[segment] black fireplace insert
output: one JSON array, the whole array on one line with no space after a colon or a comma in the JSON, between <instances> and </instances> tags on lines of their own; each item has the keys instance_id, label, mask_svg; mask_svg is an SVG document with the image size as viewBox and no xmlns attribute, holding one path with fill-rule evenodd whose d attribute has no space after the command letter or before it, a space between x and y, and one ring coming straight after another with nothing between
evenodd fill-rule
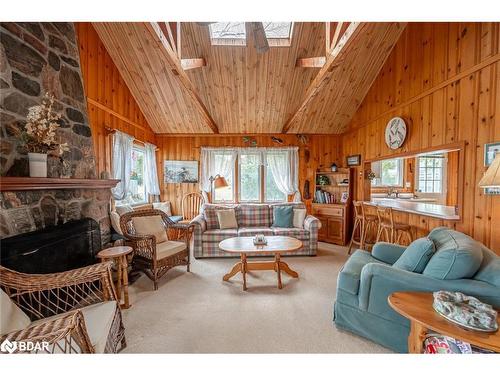
<instances>
[{"instance_id":1,"label":"black fireplace insert","mask_svg":"<svg viewBox=\"0 0 500 375\"><path fill-rule=\"evenodd\" d=\"M101 240L99 224L91 218L85 218L27 233L18 235L0 240L1 249L0 264L5 267L20 272L34 274L42 274L60 272L85 266L96 263L96 255L101 249Z\"/></svg>"}]
</instances>

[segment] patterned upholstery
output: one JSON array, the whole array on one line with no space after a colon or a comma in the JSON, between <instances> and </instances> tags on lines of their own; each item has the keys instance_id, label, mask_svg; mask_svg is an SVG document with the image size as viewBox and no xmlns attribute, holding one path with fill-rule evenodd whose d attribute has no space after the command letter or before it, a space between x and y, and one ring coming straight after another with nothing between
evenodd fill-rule
<instances>
[{"instance_id":1,"label":"patterned upholstery","mask_svg":"<svg viewBox=\"0 0 500 375\"><path fill-rule=\"evenodd\" d=\"M239 204L237 211L237 216L238 226L243 228L254 227L270 227L271 225L270 209L268 204Z\"/></svg>"},{"instance_id":2,"label":"patterned upholstery","mask_svg":"<svg viewBox=\"0 0 500 375\"><path fill-rule=\"evenodd\" d=\"M231 209L237 207L234 205L224 205L208 204L204 204L201 209L201 211L206 222L207 229L211 230L214 229L219 229L219 224L216 212L218 210Z\"/></svg>"},{"instance_id":3,"label":"patterned upholstery","mask_svg":"<svg viewBox=\"0 0 500 375\"><path fill-rule=\"evenodd\" d=\"M282 203L273 205L255 204L227 205L228 206L206 204L202 209L202 213L190 222L194 225L193 242L194 255L196 258L207 257L234 257L234 254L221 251L218 246L221 241L227 238L241 236L253 236L256 234L263 234L267 236L278 235L289 236L302 240L303 248L292 254L295 255L316 255L318 238L318 232L320 225L319 220L313 216L309 215L305 218L304 225L304 229L292 228L271 228L272 208L275 206L288 204L300 208L305 208L304 203ZM214 209L223 209L228 207L237 209L236 210L239 229L218 229L218 224ZM209 228L206 218L208 211L212 211L215 216L216 228ZM209 220L212 220L211 225L214 225L211 212L208 215ZM267 223L267 225L262 225L262 223Z\"/></svg>"},{"instance_id":4,"label":"patterned upholstery","mask_svg":"<svg viewBox=\"0 0 500 375\"><path fill-rule=\"evenodd\" d=\"M308 230L296 228L284 228L274 227L273 229L272 227L273 235L278 236L288 236L296 238L300 240L309 240L310 236L310 232Z\"/></svg>"},{"instance_id":5,"label":"patterned upholstery","mask_svg":"<svg viewBox=\"0 0 500 375\"><path fill-rule=\"evenodd\" d=\"M266 227L250 227L248 228L239 228L238 231L238 236L243 237L254 236L258 234L262 234L266 236L274 236L272 228Z\"/></svg>"}]
</instances>

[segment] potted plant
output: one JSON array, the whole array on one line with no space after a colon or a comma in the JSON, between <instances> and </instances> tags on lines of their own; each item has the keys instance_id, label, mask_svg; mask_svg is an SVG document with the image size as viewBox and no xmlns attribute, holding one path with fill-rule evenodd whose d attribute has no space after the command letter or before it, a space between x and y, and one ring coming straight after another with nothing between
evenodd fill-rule
<instances>
[{"instance_id":1,"label":"potted plant","mask_svg":"<svg viewBox=\"0 0 500 375\"><path fill-rule=\"evenodd\" d=\"M67 143L62 143L56 140L56 131L59 127L58 122L61 116L53 111L54 97L46 93L40 105L30 107L28 111L27 120L24 130L19 132L20 138L28 152L29 166L30 177L47 177L47 153L54 152L60 155L69 150Z\"/></svg>"}]
</instances>

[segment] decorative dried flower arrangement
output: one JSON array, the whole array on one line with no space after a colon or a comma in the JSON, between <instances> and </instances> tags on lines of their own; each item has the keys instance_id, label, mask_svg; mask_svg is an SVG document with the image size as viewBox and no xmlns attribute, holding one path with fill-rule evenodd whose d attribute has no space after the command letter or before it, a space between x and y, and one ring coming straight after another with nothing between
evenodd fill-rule
<instances>
[{"instance_id":1,"label":"decorative dried flower arrangement","mask_svg":"<svg viewBox=\"0 0 500 375\"><path fill-rule=\"evenodd\" d=\"M23 130L14 126L10 126L11 131L19 138L28 154L30 173L30 177L47 177L47 153L58 157L64 163L61 156L65 151L69 151L68 144L60 142L56 138L56 131L60 126L58 122L61 116L53 111L54 100L54 96L47 93L43 97L40 105L33 106L28 109L27 122Z\"/></svg>"},{"instance_id":2,"label":"decorative dried flower arrangement","mask_svg":"<svg viewBox=\"0 0 500 375\"><path fill-rule=\"evenodd\" d=\"M62 117L53 111L54 96L46 93L40 105L30 107L27 117L27 122L25 126L25 131L21 132L20 136L28 152L45 154L55 150L60 155L69 150L68 143L61 143L56 140L56 131L60 126L57 121Z\"/></svg>"}]
</instances>

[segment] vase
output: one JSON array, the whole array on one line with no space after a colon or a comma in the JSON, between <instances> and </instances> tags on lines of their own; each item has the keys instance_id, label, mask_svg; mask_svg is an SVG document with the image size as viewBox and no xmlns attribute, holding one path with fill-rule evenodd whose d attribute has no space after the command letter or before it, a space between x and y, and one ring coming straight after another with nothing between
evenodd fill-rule
<instances>
[{"instance_id":1,"label":"vase","mask_svg":"<svg viewBox=\"0 0 500 375\"><path fill-rule=\"evenodd\" d=\"M29 169L30 177L42 177L47 178L47 154L37 153L28 153L29 165Z\"/></svg>"}]
</instances>

